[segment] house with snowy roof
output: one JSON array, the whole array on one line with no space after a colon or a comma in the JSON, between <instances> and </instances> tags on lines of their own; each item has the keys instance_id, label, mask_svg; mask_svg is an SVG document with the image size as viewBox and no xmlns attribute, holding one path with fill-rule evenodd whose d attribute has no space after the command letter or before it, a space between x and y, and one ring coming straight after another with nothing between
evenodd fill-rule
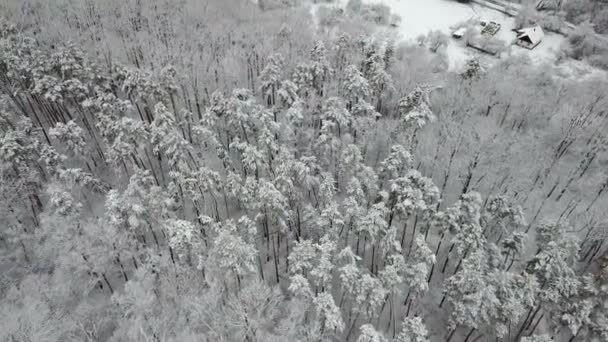
<instances>
[{"instance_id":1,"label":"house with snowy roof","mask_svg":"<svg viewBox=\"0 0 608 342\"><path fill-rule=\"evenodd\" d=\"M533 27L529 27L516 30L517 36L515 43L520 46L529 49L533 49L543 40L544 36L544 32L540 26L535 26Z\"/></svg>"}]
</instances>

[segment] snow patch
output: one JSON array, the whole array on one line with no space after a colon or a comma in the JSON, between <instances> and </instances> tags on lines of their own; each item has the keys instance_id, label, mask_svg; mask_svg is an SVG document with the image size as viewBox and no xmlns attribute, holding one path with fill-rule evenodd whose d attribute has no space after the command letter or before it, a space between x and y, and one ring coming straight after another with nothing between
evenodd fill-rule
<instances>
[{"instance_id":1,"label":"snow patch","mask_svg":"<svg viewBox=\"0 0 608 342\"><path fill-rule=\"evenodd\" d=\"M417 38L432 31L439 31L449 36L447 47L440 49L440 53L445 53L447 57L449 70L459 72L465 68L468 60L476 57L484 66L490 66L497 62L499 58L486 55L466 46L464 41L452 38L451 34L464 23L471 20L476 21L486 20L498 23L501 27L494 37L504 42L507 47L500 57L505 57L519 55L527 55L536 65L557 63L561 75L568 77L597 76L597 70L585 64L571 60L559 61L560 50L567 37L551 32L546 32L542 42L531 51L513 44L517 34L513 31L515 27L515 19L499 11L474 3L464 4L454 0L362 0L367 4L381 3L386 5L391 9L391 13L399 15L402 20L398 27L378 27L379 32L396 32L401 41L415 43ZM320 5L325 5L345 8L348 0L337 0L330 4L319 2L311 6L311 13L316 24L318 24L316 13Z\"/></svg>"},{"instance_id":2,"label":"snow patch","mask_svg":"<svg viewBox=\"0 0 608 342\"><path fill-rule=\"evenodd\" d=\"M367 3L382 3L390 7L392 11L402 17L402 24L396 29L404 41L413 41L421 35L425 35L432 30L437 30L449 35L458 28L461 23L471 20L479 21L484 20L494 21L500 24L501 28L495 36L495 38L503 41L510 46L517 35L512 31L515 27L515 19L501 12L472 3L467 5L453 0L366 0ZM554 62L557 58L557 53L565 38L557 34L547 33L542 43L531 51L514 46L508 50L507 54L526 54L536 63ZM482 59L485 64L490 64L498 60L496 58L484 56L478 52L466 47L464 42L450 38L448 45L445 50L449 61L449 70L458 70L464 67L467 60L474 57Z\"/></svg>"}]
</instances>

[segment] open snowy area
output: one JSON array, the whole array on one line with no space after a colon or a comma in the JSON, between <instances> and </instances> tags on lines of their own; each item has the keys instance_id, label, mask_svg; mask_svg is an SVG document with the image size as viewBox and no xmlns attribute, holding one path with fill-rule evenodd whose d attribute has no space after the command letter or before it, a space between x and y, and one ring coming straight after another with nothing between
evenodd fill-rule
<instances>
[{"instance_id":1,"label":"open snowy area","mask_svg":"<svg viewBox=\"0 0 608 342\"><path fill-rule=\"evenodd\" d=\"M457 71L462 71L468 61L474 58L482 61L484 65L488 66L497 62L499 58L505 58L509 56L527 56L536 64L548 63L553 64L558 60L562 46L566 39L563 35L551 32L545 32L544 38L541 44L531 50L526 49L513 44L517 35L513 30L515 26L515 18L497 10L474 2L464 3L452 0L362 0L366 4L383 4L388 6L393 13L401 16L401 21L397 27L380 28L379 31L396 32L403 41L416 42L417 38L427 34L432 31L439 31L449 36L466 22L494 21L502 26L494 37L503 42L507 49L498 56L490 56L470 48L463 41L450 38L446 47L441 52L447 54L450 70ZM570 60L565 62L560 61L560 74L565 77L574 77L578 78L594 75L605 75L602 71L590 67L586 64ZM340 0L328 6L335 6L339 8L345 8L348 0ZM319 6L327 5L321 2L312 7L313 14Z\"/></svg>"},{"instance_id":2,"label":"open snowy area","mask_svg":"<svg viewBox=\"0 0 608 342\"><path fill-rule=\"evenodd\" d=\"M515 27L514 18L493 9L485 7L475 3L464 4L456 1L444 0L364 0L370 3L382 3L387 5L397 14L401 16L402 21L397 29L402 39L412 41L421 35L425 35L434 30L438 30L448 35L455 31L461 24L469 20L478 21L484 20L497 22L502 26L495 37L509 45L515 40L516 34L512 31ZM544 40L540 45L531 51L513 45L506 54L526 54L534 61L538 63L555 61L559 49L565 38L559 34L551 33L546 33ZM468 48L460 41L450 39L447 49L451 69L456 70L461 69L469 58L481 56L480 54Z\"/></svg>"},{"instance_id":3,"label":"open snowy area","mask_svg":"<svg viewBox=\"0 0 608 342\"><path fill-rule=\"evenodd\" d=\"M519 5L497 0L285 0L0 0L0 342L608 342L608 9L604 0L546 0Z\"/></svg>"}]
</instances>

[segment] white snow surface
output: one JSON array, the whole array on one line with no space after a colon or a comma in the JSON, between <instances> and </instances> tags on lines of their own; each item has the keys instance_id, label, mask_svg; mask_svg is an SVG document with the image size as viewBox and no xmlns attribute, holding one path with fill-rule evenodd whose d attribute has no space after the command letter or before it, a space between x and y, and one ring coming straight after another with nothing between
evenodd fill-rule
<instances>
[{"instance_id":1,"label":"white snow surface","mask_svg":"<svg viewBox=\"0 0 608 342\"><path fill-rule=\"evenodd\" d=\"M438 30L450 36L449 44L446 50L450 67L453 70L461 68L469 58L476 57L484 59L487 64L494 58L483 56L478 52L466 47L463 42L451 38L451 33L458 28L461 23L470 20L485 20L494 21L502 25L495 37L510 45L517 35L511 30L514 28L515 20L503 13L474 3L464 4L454 0L364 0L368 3L382 3L390 7L393 13L399 14L403 20L397 29L401 38L406 41L412 41L421 35L424 35L433 30ZM538 63L555 61L557 52L565 37L547 32L542 43L533 50L529 50L514 46L506 53L517 54L525 53L534 61Z\"/></svg>"},{"instance_id":2,"label":"white snow surface","mask_svg":"<svg viewBox=\"0 0 608 342\"><path fill-rule=\"evenodd\" d=\"M402 21L398 29L401 34L403 39L409 40L425 34L432 30L439 30L446 33L450 33L451 29L461 22L471 19L478 18L482 15L486 18L493 20L498 19L489 16L482 12L492 12L489 14L501 14L493 11L485 11L477 5L469 5L460 3L454 0L364 0L368 3L382 3L390 7L392 12L402 16Z\"/></svg>"},{"instance_id":3,"label":"white snow surface","mask_svg":"<svg viewBox=\"0 0 608 342\"><path fill-rule=\"evenodd\" d=\"M440 31L448 35L448 46L439 53L446 53L450 71L461 71L465 66L467 61L473 58L478 58L483 65L490 66L499 60L499 58L487 55L465 46L464 41L451 38L451 33L457 29L465 22L471 20L479 20L495 21L502 26L494 37L503 41L507 48L500 58L506 57L510 55L527 55L536 64L556 64L561 46L567 38L555 33L545 31L544 40L532 51L512 44L517 35L513 31L516 19L496 10L474 3L465 4L454 0L362 0L368 4L381 3L390 7L391 13L398 14L402 20L398 27L381 27L380 31L396 32L403 42L415 42L419 36L425 35L434 30ZM590 77L598 74L598 69L592 67L585 63L572 60L562 60L558 66L561 76L571 78L579 78ZM315 21L318 6L327 4L319 2L310 9ZM348 0L336 0L333 5L345 8Z\"/></svg>"}]
</instances>

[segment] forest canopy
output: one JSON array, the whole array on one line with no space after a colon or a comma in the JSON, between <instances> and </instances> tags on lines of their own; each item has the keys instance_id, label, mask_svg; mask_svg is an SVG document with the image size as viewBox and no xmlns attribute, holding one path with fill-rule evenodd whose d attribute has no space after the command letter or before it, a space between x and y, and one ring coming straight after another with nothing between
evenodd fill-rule
<instances>
[{"instance_id":1,"label":"forest canopy","mask_svg":"<svg viewBox=\"0 0 608 342\"><path fill-rule=\"evenodd\" d=\"M608 81L602 77L575 79L561 75L553 64L535 64L527 57L508 57L487 68L472 60L461 74L448 70L446 56L426 46L401 43L389 33L377 33L348 15L317 30L306 28L312 20L307 1L258 4L243 0L33 0L26 2L7 0L0 4L0 181L0 341L319 341L396 342L454 341L608 341L608 250L606 246L608 174Z\"/></svg>"}]
</instances>

